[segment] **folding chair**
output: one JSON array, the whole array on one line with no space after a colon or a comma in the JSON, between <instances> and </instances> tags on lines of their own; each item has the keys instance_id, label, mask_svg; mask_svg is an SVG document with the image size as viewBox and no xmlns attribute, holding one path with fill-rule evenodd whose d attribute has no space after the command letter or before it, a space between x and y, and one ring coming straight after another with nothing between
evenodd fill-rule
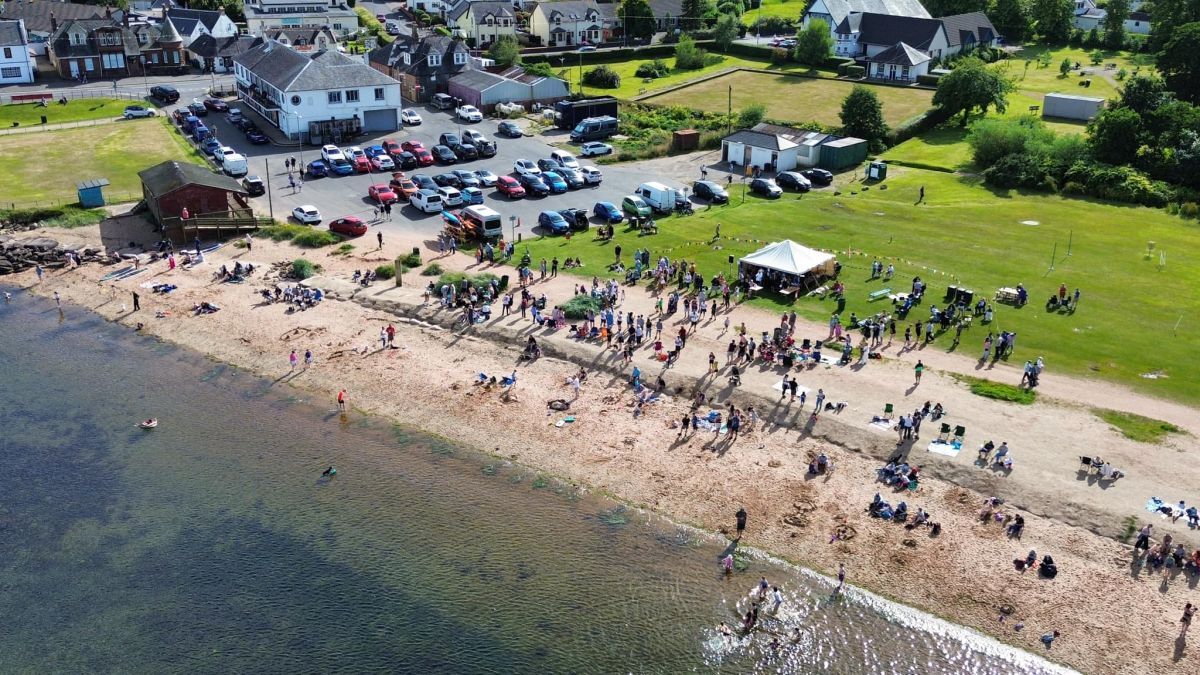
<instances>
[{"instance_id":1,"label":"folding chair","mask_svg":"<svg viewBox=\"0 0 1200 675\"><path fill-rule=\"evenodd\" d=\"M894 405L891 403L886 403L884 409L884 414L889 416L893 413L894 409Z\"/></svg>"},{"instance_id":2,"label":"folding chair","mask_svg":"<svg viewBox=\"0 0 1200 675\"><path fill-rule=\"evenodd\" d=\"M949 437L951 430L950 424L945 423L941 423L940 430L937 442L944 443L948 442Z\"/></svg>"},{"instance_id":3,"label":"folding chair","mask_svg":"<svg viewBox=\"0 0 1200 675\"><path fill-rule=\"evenodd\" d=\"M955 440L961 444L965 435L966 431L965 426L958 425L954 429L954 434ZM949 425L942 425L945 426Z\"/></svg>"}]
</instances>

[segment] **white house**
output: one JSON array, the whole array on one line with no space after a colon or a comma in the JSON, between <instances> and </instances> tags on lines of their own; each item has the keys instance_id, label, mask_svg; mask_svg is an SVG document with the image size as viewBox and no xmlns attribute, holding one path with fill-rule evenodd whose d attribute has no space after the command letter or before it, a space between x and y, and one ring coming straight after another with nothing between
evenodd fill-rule
<instances>
[{"instance_id":1,"label":"white house","mask_svg":"<svg viewBox=\"0 0 1200 675\"><path fill-rule=\"evenodd\" d=\"M420 10L432 15L446 15L450 10L453 4L447 0L411 0L408 5L413 11Z\"/></svg>"},{"instance_id":2,"label":"white house","mask_svg":"<svg viewBox=\"0 0 1200 675\"><path fill-rule=\"evenodd\" d=\"M849 15L866 13L931 19L931 16L919 0L815 0L802 17L802 27L807 27L812 20L824 20L829 27L833 38L837 39L837 28Z\"/></svg>"},{"instance_id":3,"label":"white house","mask_svg":"<svg viewBox=\"0 0 1200 675\"><path fill-rule=\"evenodd\" d=\"M238 33L238 29L235 23L225 15L224 7L216 11L185 9L172 7L166 10L166 14L173 24L183 39L183 44L185 48L189 47L192 41L201 36L207 34L217 38L235 37Z\"/></svg>"},{"instance_id":4,"label":"white house","mask_svg":"<svg viewBox=\"0 0 1200 675\"><path fill-rule=\"evenodd\" d=\"M868 78L900 82L913 82L921 75L926 74L933 60L969 51L982 46L992 46L998 44L998 35L988 18L981 11L936 19L867 13L851 13L836 27L835 53L839 56L854 58L866 67Z\"/></svg>"},{"instance_id":5,"label":"white house","mask_svg":"<svg viewBox=\"0 0 1200 675\"><path fill-rule=\"evenodd\" d=\"M511 4L501 0L477 0L461 2L453 7L446 15L447 26L460 32L463 36L474 40L476 47L482 48L504 35L516 37L516 17Z\"/></svg>"},{"instance_id":6,"label":"white house","mask_svg":"<svg viewBox=\"0 0 1200 675\"><path fill-rule=\"evenodd\" d=\"M1097 7L1094 0L1074 0L1075 7L1073 25L1081 30L1088 31L1095 29L1102 31L1107 13L1105 9ZM1142 34L1149 34L1151 30L1151 16L1146 12L1141 10L1142 0L1134 0L1130 6L1130 14L1124 22L1124 28L1127 33Z\"/></svg>"},{"instance_id":7,"label":"white house","mask_svg":"<svg viewBox=\"0 0 1200 675\"><path fill-rule=\"evenodd\" d=\"M33 59L30 53L28 37L23 20L0 21L0 85L32 83L36 74L36 70Z\"/></svg>"},{"instance_id":8,"label":"white house","mask_svg":"<svg viewBox=\"0 0 1200 675\"><path fill-rule=\"evenodd\" d=\"M251 34L261 36L274 29L317 28L327 25L338 38L344 38L359 30L359 18L355 11L339 0L247 0L244 7L246 17L247 31Z\"/></svg>"},{"instance_id":9,"label":"white house","mask_svg":"<svg viewBox=\"0 0 1200 675\"><path fill-rule=\"evenodd\" d=\"M751 128L737 131L722 140L722 161L738 166L740 171L756 168L776 172L816 166L820 158L820 146L832 136L824 133L765 123L761 123Z\"/></svg>"},{"instance_id":10,"label":"white house","mask_svg":"<svg viewBox=\"0 0 1200 675\"><path fill-rule=\"evenodd\" d=\"M552 2L539 2L530 15L529 24L529 33L540 40L543 46L552 47L572 47L581 45L598 44L606 40L612 29L611 17L593 0L559 0Z\"/></svg>"},{"instance_id":11,"label":"white house","mask_svg":"<svg viewBox=\"0 0 1200 675\"><path fill-rule=\"evenodd\" d=\"M240 97L246 105L262 115L290 138L315 144L342 143L364 132L387 132L400 128L398 113L402 105L400 83L358 60L332 50L301 53L272 40L262 38L259 43L234 58L234 72Z\"/></svg>"}]
</instances>

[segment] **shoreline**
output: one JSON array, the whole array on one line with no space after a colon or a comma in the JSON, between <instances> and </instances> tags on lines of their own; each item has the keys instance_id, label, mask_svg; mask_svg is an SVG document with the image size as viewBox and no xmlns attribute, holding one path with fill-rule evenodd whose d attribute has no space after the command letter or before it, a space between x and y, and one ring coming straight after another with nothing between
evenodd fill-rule
<instances>
[{"instance_id":1,"label":"shoreline","mask_svg":"<svg viewBox=\"0 0 1200 675\"><path fill-rule=\"evenodd\" d=\"M674 400L647 408L640 421L623 413L632 403L627 389L606 365L594 372L572 412L579 420L567 431L547 424L542 398L568 398L562 379L576 368L574 359L548 356L522 368L521 384L511 402L471 387L472 372L507 373L518 348L474 335L459 337L440 327L415 324L354 302L328 300L313 310L286 317L278 304L255 308L254 284L213 286L205 273L180 276L170 277L181 289L165 299L142 291L145 332L270 379L327 396L346 386L353 407L577 484L717 536L731 529L733 511L742 503L751 512L747 543L781 560L821 574L846 559L852 582L872 593L1086 672L1144 672L1145 668L1180 665L1161 650L1187 589L1180 579L1163 595L1128 572L1128 547L1077 528L1027 512L1027 533L1022 542L1006 541L998 526L980 523L975 514L984 496L932 477L908 500L933 512L945 529L938 539L867 518L861 511L876 490L898 500L870 477L881 462L818 437L802 436L786 425L756 430L718 454L693 441L674 443L675 431L667 426L686 401ZM61 290L63 298L128 327L131 317L119 311L122 299L94 289L105 268L92 266L49 275L36 295ZM1066 573L1052 582L1014 572L1008 562L1030 548L1052 553ZM319 357L312 370L288 378L285 349L302 341L312 347ZM376 330L393 322L401 348L350 357L348 350L377 343ZM814 481L804 476L804 453L829 452L838 470ZM1009 604L1028 627L1022 634L1000 629L995 608ZM178 311L201 297L213 298L224 309L216 314L194 317ZM252 260L296 254L295 249L256 241ZM829 545L827 531L839 523L853 526L859 536ZM1038 634L1057 628L1065 635L1048 654L1037 641ZM225 249L213 257L217 265L240 254ZM166 320L152 318L158 306L173 312ZM803 527L783 523L786 515L808 522ZM735 391L739 406L751 396ZM1120 608L1106 601L1120 594ZM133 285L120 286L125 300Z\"/></svg>"}]
</instances>

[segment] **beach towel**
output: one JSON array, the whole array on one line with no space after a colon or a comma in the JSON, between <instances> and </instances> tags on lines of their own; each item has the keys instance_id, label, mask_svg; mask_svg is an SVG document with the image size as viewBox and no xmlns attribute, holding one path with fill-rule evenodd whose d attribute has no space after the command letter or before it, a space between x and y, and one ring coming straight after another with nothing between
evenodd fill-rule
<instances>
[{"instance_id":1,"label":"beach towel","mask_svg":"<svg viewBox=\"0 0 1200 675\"><path fill-rule=\"evenodd\" d=\"M881 419L877 420L874 420L869 423L870 428L875 431L880 431L890 433L893 431L894 421L890 419Z\"/></svg>"},{"instance_id":2,"label":"beach towel","mask_svg":"<svg viewBox=\"0 0 1200 675\"><path fill-rule=\"evenodd\" d=\"M961 445L957 446L951 443L947 443L938 441L932 441L928 447L928 451L933 453L952 457L956 457L961 450Z\"/></svg>"}]
</instances>

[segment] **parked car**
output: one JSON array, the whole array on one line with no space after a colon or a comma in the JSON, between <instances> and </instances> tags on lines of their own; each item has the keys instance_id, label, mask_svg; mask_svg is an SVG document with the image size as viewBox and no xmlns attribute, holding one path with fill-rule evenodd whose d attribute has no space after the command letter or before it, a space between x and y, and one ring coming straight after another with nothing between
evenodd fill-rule
<instances>
[{"instance_id":1,"label":"parked car","mask_svg":"<svg viewBox=\"0 0 1200 675\"><path fill-rule=\"evenodd\" d=\"M546 210L540 213L538 217L538 225L544 230L552 234L566 234L570 229L568 224L564 217L558 212Z\"/></svg>"},{"instance_id":2,"label":"parked car","mask_svg":"<svg viewBox=\"0 0 1200 675\"><path fill-rule=\"evenodd\" d=\"M579 170L563 167L557 170L556 173L560 174L567 183L569 188L574 189L582 188L585 184L585 180Z\"/></svg>"},{"instance_id":3,"label":"parked car","mask_svg":"<svg viewBox=\"0 0 1200 675\"><path fill-rule=\"evenodd\" d=\"M528 174L533 175L540 175L541 170L535 162L525 159L518 159L514 164L514 170L517 174L522 175Z\"/></svg>"},{"instance_id":4,"label":"parked car","mask_svg":"<svg viewBox=\"0 0 1200 675\"><path fill-rule=\"evenodd\" d=\"M209 137L203 141L200 147L205 154L213 157L222 146L222 144L217 139Z\"/></svg>"},{"instance_id":5,"label":"parked car","mask_svg":"<svg viewBox=\"0 0 1200 675\"><path fill-rule=\"evenodd\" d=\"M801 192L806 192L811 189L811 185L810 181L798 172L790 171L784 171L777 174L775 178L778 185L782 188L791 188Z\"/></svg>"},{"instance_id":6,"label":"parked car","mask_svg":"<svg viewBox=\"0 0 1200 675\"><path fill-rule=\"evenodd\" d=\"M375 171L390 171L396 169L395 164L391 157L386 154L378 154L373 156L369 160L371 169Z\"/></svg>"},{"instance_id":7,"label":"parked car","mask_svg":"<svg viewBox=\"0 0 1200 675\"><path fill-rule=\"evenodd\" d=\"M156 115L155 110L142 106L136 105L126 106L123 112L123 117L126 119L153 117Z\"/></svg>"},{"instance_id":8,"label":"parked car","mask_svg":"<svg viewBox=\"0 0 1200 675\"><path fill-rule=\"evenodd\" d=\"M397 195L400 198L406 201L411 199L412 195L416 193L418 189L417 185L410 179L406 178L402 172L397 172L393 174L393 178L389 181L389 185Z\"/></svg>"},{"instance_id":9,"label":"parked car","mask_svg":"<svg viewBox=\"0 0 1200 675\"><path fill-rule=\"evenodd\" d=\"M606 223L615 224L622 222L624 217L620 210L610 202L603 201L595 203L593 210L593 215L597 218Z\"/></svg>"},{"instance_id":10,"label":"parked car","mask_svg":"<svg viewBox=\"0 0 1200 675\"><path fill-rule=\"evenodd\" d=\"M537 166L539 170L543 172L552 171L557 171L559 167L558 163L551 159L545 158L537 159Z\"/></svg>"},{"instance_id":11,"label":"parked car","mask_svg":"<svg viewBox=\"0 0 1200 675\"><path fill-rule=\"evenodd\" d=\"M783 190L772 180L765 178L756 178L750 182L749 188L751 192L773 199L782 196Z\"/></svg>"},{"instance_id":12,"label":"parked car","mask_svg":"<svg viewBox=\"0 0 1200 675\"><path fill-rule=\"evenodd\" d=\"M585 156L594 156L611 154L613 151L613 147L606 143L595 141L583 143L580 147L580 155Z\"/></svg>"},{"instance_id":13,"label":"parked car","mask_svg":"<svg viewBox=\"0 0 1200 675\"><path fill-rule=\"evenodd\" d=\"M544 196L550 193L550 187L543 181L539 174L519 174L518 179L522 187L524 187L527 195Z\"/></svg>"},{"instance_id":14,"label":"parked car","mask_svg":"<svg viewBox=\"0 0 1200 675\"><path fill-rule=\"evenodd\" d=\"M809 180L811 184L819 186L829 186L833 181L833 174L825 169L815 168L810 168L800 172L802 176Z\"/></svg>"},{"instance_id":15,"label":"parked car","mask_svg":"<svg viewBox=\"0 0 1200 675\"><path fill-rule=\"evenodd\" d=\"M448 186L444 186L437 189L438 194L441 196L443 203L447 206L457 206L462 204L463 200L461 192L456 188Z\"/></svg>"},{"instance_id":16,"label":"parked car","mask_svg":"<svg viewBox=\"0 0 1200 675\"><path fill-rule=\"evenodd\" d=\"M632 216L636 216L640 218L650 216L652 212L650 207L642 198L635 195L630 195L623 198L621 205L621 210Z\"/></svg>"},{"instance_id":17,"label":"parked car","mask_svg":"<svg viewBox=\"0 0 1200 675\"><path fill-rule=\"evenodd\" d=\"M498 179L497 175L490 171L485 169L476 169L474 174L482 186L487 187L491 187L496 185Z\"/></svg>"},{"instance_id":18,"label":"parked car","mask_svg":"<svg viewBox=\"0 0 1200 675\"><path fill-rule=\"evenodd\" d=\"M358 155L351 152L346 153L352 166L357 173L369 173L371 170L371 160L358 147L351 150L359 150Z\"/></svg>"},{"instance_id":19,"label":"parked car","mask_svg":"<svg viewBox=\"0 0 1200 675\"><path fill-rule=\"evenodd\" d=\"M478 153L479 157L493 157L496 153L496 146L495 142L490 140L480 132L474 129L467 129L462 132L463 142L474 146Z\"/></svg>"},{"instance_id":20,"label":"parked car","mask_svg":"<svg viewBox=\"0 0 1200 675\"><path fill-rule=\"evenodd\" d=\"M499 123L497 129L497 135L504 136L511 138L518 138L523 136L523 133L520 127L513 121L506 120Z\"/></svg>"},{"instance_id":21,"label":"parked car","mask_svg":"<svg viewBox=\"0 0 1200 675\"><path fill-rule=\"evenodd\" d=\"M425 190L425 189L434 190L439 187L435 181L429 176L425 174L413 174L411 178L413 182L417 185L418 189Z\"/></svg>"},{"instance_id":22,"label":"parked car","mask_svg":"<svg viewBox=\"0 0 1200 675\"><path fill-rule=\"evenodd\" d=\"M455 114L458 119L469 122L481 122L483 118L482 114L475 106L467 104L456 109Z\"/></svg>"},{"instance_id":23,"label":"parked car","mask_svg":"<svg viewBox=\"0 0 1200 675\"><path fill-rule=\"evenodd\" d=\"M179 93L173 86L167 85L157 85L150 88L150 96L166 104L175 104L179 99Z\"/></svg>"},{"instance_id":24,"label":"parked car","mask_svg":"<svg viewBox=\"0 0 1200 675\"><path fill-rule=\"evenodd\" d=\"M474 145L467 143L455 143L447 145L459 161L470 161L478 158L479 154Z\"/></svg>"},{"instance_id":25,"label":"parked car","mask_svg":"<svg viewBox=\"0 0 1200 675\"><path fill-rule=\"evenodd\" d=\"M435 190L425 189L421 189L411 197L410 203L419 210L426 213L436 213L442 211L444 206L441 197Z\"/></svg>"},{"instance_id":26,"label":"parked car","mask_svg":"<svg viewBox=\"0 0 1200 675\"><path fill-rule=\"evenodd\" d=\"M244 132L249 130L258 128L256 124L250 119L242 116L235 121L230 121L227 113L227 120L236 128Z\"/></svg>"},{"instance_id":27,"label":"parked car","mask_svg":"<svg viewBox=\"0 0 1200 675\"><path fill-rule=\"evenodd\" d=\"M431 101L431 105L440 110L447 110L453 108L455 104L454 98L444 93L437 93L432 96Z\"/></svg>"},{"instance_id":28,"label":"parked car","mask_svg":"<svg viewBox=\"0 0 1200 675\"><path fill-rule=\"evenodd\" d=\"M292 212L292 217L298 222L302 224L309 224L313 225L321 223L321 215L318 209L312 205L302 205L294 208Z\"/></svg>"},{"instance_id":29,"label":"parked car","mask_svg":"<svg viewBox=\"0 0 1200 675\"><path fill-rule=\"evenodd\" d=\"M552 193L565 193L568 189L568 185L564 178L554 171L544 171L541 177L545 182Z\"/></svg>"},{"instance_id":30,"label":"parked car","mask_svg":"<svg viewBox=\"0 0 1200 675\"><path fill-rule=\"evenodd\" d=\"M550 159L557 163L560 168L579 169L579 164L574 155L566 151L555 149L550 154Z\"/></svg>"},{"instance_id":31,"label":"parked car","mask_svg":"<svg viewBox=\"0 0 1200 675\"><path fill-rule=\"evenodd\" d=\"M243 176L248 173L248 162L245 156L235 152L233 153L227 153L224 158L222 164L224 172L232 177Z\"/></svg>"},{"instance_id":32,"label":"parked car","mask_svg":"<svg viewBox=\"0 0 1200 675\"><path fill-rule=\"evenodd\" d=\"M228 104L223 100L218 98L210 97L203 101L204 104L209 110L217 112L226 112L229 108Z\"/></svg>"},{"instance_id":33,"label":"parked car","mask_svg":"<svg viewBox=\"0 0 1200 675\"><path fill-rule=\"evenodd\" d=\"M463 203L469 205L476 205L484 203L485 196L482 190L478 187L469 186L461 189L462 199Z\"/></svg>"},{"instance_id":34,"label":"parked car","mask_svg":"<svg viewBox=\"0 0 1200 675\"><path fill-rule=\"evenodd\" d=\"M315 160L308 164L306 172L308 176L312 178L328 176L329 172L327 164L322 160Z\"/></svg>"},{"instance_id":35,"label":"parked car","mask_svg":"<svg viewBox=\"0 0 1200 675\"><path fill-rule=\"evenodd\" d=\"M401 151L391 155L397 168L404 170L411 170L417 168L419 165L417 158L413 153L406 151Z\"/></svg>"},{"instance_id":36,"label":"parked car","mask_svg":"<svg viewBox=\"0 0 1200 675\"><path fill-rule=\"evenodd\" d=\"M460 187L460 180L455 174L447 172L432 176L434 181L438 187L448 186L453 187Z\"/></svg>"},{"instance_id":37,"label":"parked car","mask_svg":"<svg viewBox=\"0 0 1200 675\"><path fill-rule=\"evenodd\" d=\"M438 139L438 143L443 145L450 146L454 144L459 144L463 142L458 133L452 132L441 133Z\"/></svg>"},{"instance_id":38,"label":"parked car","mask_svg":"<svg viewBox=\"0 0 1200 675\"><path fill-rule=\"evenodd\" d=\"M213 158L219 163L224 163L227 156L237 154L233 148L228 146L222 145L213 154Z\"/></svg>"},{"instance_id":39,"label":"parked car","mask_svg":"<svg viewBox=\"0 0 1200 675\"><path fill-rule=\"evenodd\" d=\"M431 152L438 162L445 164L455 164L458 160L457 155L448 147L443 145L435 145Z\"/></svg>"},{"instance_id":40,"label":"parked car","mask_svg":"<svg viewBox=\"0 0 1200 675\"><path fill-rule=\"evenodd\" d=\"M411 125L413 126L422 124L423 121L420 115L413 109L410 108L401 110L400 117L402 124L407 125Z\"/></svg>"},{"instance_id":41,"label":"parked car","mask_svg":"<svg viewBox=\"0 0 1200 675\"><path fill-rule=\"evenodd\" d=\"M603 174L599 169L593 166L583 166L579 170L584 179L585 183L589 185L599 185L603 179Z\"/></svg>"},{"instance_id":42,"label":"parked car","mask_svg":"<svg viewBox=\"0 0 1200 675\"><path fill-rule=\"evenodd\" d=\"M474 172L460 169L450 172L459 179L456 187L480 187L480 181Z\"/></svg>"},{"instance_id":43,"label":"parked car","mask_svg":"<svg viewBox=\"0 0 1200 675\"><path fill-rule=\"evenodd\" d=\"M190 111L185 107L181 107L172 111L171 115L176 124L183 125L187 117L191 115Z\"/></svg>"},{"instance_id":44,"label":"parked car","mask_svg":"<svg viewBox=\"0 0 1200 675\"><path fill-rule=\"evenodd\" d=\"M520 184L518 180L510 176L499 176L496 181L496 187L498 192L507 196L511 199L515 199L524 197L526 193L524 187Z\"/></svg>"},{"instance_id":45,"label":"parked car","mask_svg":"<svg viewBox=\"0 0 1200 675\"><path fill-rule=\"evenodd\" d=\"M347 216L333 221L328 225L331 232L353 237L362 236L368 232L368 226L361 218L354 216Z\"/></svg>"},{"instance_id":46,"label":"parked car","mask_svg":"<svg viewBox=\"0 0 1200 675\"><path fill-rule=\"evenodd\" d=\"M728 202L728 194L724 188L716 182L710 181L696 181L693 186L693 195L698 198L713 203L719 204Z\"/></svg>"},{"instance_id":47,"label":"parked car","mask_svg":"<svg viewBox=\"0 0 1200 675\"><path fill-rule=\"evenodd\" d=\"M327 162L332 162L335 158L346 159L345 155L342 150L335 145L330 144L322 146L321 150L322 158Z\"/></svg>"},{"instance_id":48,"label":"parked car","mask_svg":"<svg viewBox=\"0 0 1200 675\"><path fill-rule=\"evenodd\" d=\"M245 136L248 142L255 145L269 144L270 140L259 128L252 128L245 131Z\"/></svg>"},{"instance_id":49,"label":"parked car","mask_svg":"<svg viewBox=\"0 0 1200 675\"><path fill-rule=\"evenodd\" d=\"M407 150L404 148L399 143L393 139L384 139L380 144L384 150L384 151L393 156L401 152Z\"/></svg>"},{"instance_id":50,"label":"parked car","mask_svg":"<svg viewBox=\"0 0 1200 675\"><path fill-rule=\"evenodd\" d=\"M250 196L260 196L265 194L266 190L263 179L256 175L250 175L242 180L242 184Z\"/></svg>"},{"instance_id":51,"label":"parked car","mask_svg":"<svg viewBox=\"0 0 1200 675\"><path fill-rule=\"evenodd\" d=\"M355 167L349 160L344 157L336 157L329 162L330 171L335 174L341 176L352 175L355 171Z\"/></svg>"},{"instance_id":52,"label":"parked car","mask_svg":"<svg viewBox=\"0 0 1200 675\"><path fill-rule=\"evenodd\" d=\"M590 225L588 214L586 210L577 208L567 208L557 212L566 220L571 230L581 231L585 231L589 229Z\"/></svg>"},{"instance_id":53,"label":"parked car","mask_svg":"<svg viewBox=\"0 0 1200 675\"><path fill-rule=\"evenodd\" d=\"M198 117L203 117L207 116L209 112L202 102L194 101L186 106L193 116L194 115Z\"/></svg>"},{"instance_id":54,"label":"parked car","mask_svg":"<svg viewBox=\"0 0 1200 675\"><path fill-rule=\"evenodd\" d=\"M230 107L226 115L226 118L229 123L237 125L242 123L245 118L240 108L234 108Z\"/></svg>"},{"instance_id":55,"label":"parked car","mask_svg":"<svg viewBox=\"0 0 1200 675\"><path fill-rule=\"evenodd\" d=\"M399 201L398 197L392 190L389 184L372 184L368 189L368 197L381 204L386 204L395 203Z\"/></svg>"}]
</instances>

